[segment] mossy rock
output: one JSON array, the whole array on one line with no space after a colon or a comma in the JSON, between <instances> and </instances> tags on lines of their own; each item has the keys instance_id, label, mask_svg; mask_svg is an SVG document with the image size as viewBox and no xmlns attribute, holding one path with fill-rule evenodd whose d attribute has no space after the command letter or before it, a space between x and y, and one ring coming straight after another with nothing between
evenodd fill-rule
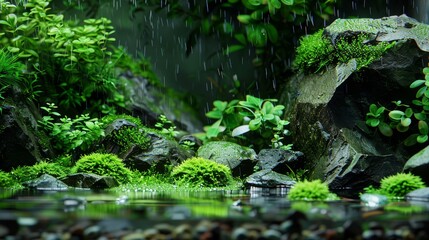
<instances>
[{"instance_id":1,"label":"mossy rock","mask_svg":"<svg viewBox=\"0 0 429 240\"><path fill-rule=\"evenodd\" d=\"M77 161L76 164L72 169L71 173L91 173L96 174L102 176L109 176L114 178L120 183L126 183L131 181L132 175L132 171L126 168L124 164L120 158L113 154L92 153L88 155L84 156Z\"/></svg>"}]
</instances>

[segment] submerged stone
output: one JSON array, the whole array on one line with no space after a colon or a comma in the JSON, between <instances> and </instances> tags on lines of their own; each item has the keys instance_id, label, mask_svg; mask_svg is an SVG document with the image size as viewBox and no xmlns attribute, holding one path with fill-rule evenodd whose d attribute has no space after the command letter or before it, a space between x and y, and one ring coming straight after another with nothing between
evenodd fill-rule
<instances>
[{"instance_id":1,"label":"submerged stone","mask_svg":"<svg viewBox=\"0 0 429 240\"><path fill-rule=\"evenodd\" d=\"M67 190L68 186L63 182L48 174L43 174L43 175L36 179L28 181L22 184L24 187L33 189L42 190L52 191Z\"/></svg>"},{"instance_id":2,"label":"submerged stone","mask_svg":"<svg viewBox=\"0 0 429 240\"><path fill-rule=\"evenodd\" d=\"M275 187L280 186L291 187L297 182L290 177L286 175L278 173L268 169L264 170L262 170L255 173L249 176L246 180L246 184L251 186L264 187Z\"/></svg>"}]
</instances>

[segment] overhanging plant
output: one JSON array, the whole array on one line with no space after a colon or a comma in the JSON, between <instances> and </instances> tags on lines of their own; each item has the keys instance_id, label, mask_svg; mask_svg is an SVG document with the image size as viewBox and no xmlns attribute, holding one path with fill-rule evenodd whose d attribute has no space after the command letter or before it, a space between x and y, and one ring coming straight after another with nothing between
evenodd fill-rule
<instances>
[{"instance_id":1,"label":"overhanging plant","mask_svg":"<svg viewBox=\"0 0 429 240\"><path fill-rule=\"evenodd\" d=\"M429 121L429 67L423 68L424 79L415 80L410 84L410 88L416 90L415 99L412 101L412 105L404 104L400 101L394 101L395 109L390 110L383 106L377 106L375 103L370 105L369 111L366 115L366 124L372 127L376 127L384 135L389 137L393 136L395 130L398 132L404 133L410 131L411 133L404 141L405 145L410 146L419 143L423 144L428 142L429 129L428 125Z\"/></svg>"},{"instance_id":2,"label":"overhanging plant","mask_svg":"<svg viewBox=\"0 0 429 240\"><path fill-rule=\"evenodd\" d=\"M242 144L252 146L258 149L266 147L287 149L291 149L291 144L284 144L284 137L290 134L286 127L290 123L283 119L283 105L275 105L276 99L261 99L247 94L245 101L233 100L229 102L216 100L213 104L214 108L209 112L205 116L217 120L211 125L205 127L205 140L210 140L223 139L236 141Z\"/></svg>"}]
</instances>

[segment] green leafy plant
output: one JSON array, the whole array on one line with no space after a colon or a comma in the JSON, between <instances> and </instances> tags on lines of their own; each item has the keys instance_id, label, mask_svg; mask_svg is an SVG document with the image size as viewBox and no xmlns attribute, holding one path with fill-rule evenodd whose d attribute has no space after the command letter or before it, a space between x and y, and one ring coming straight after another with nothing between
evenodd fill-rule
<instances>
[{"instance_id":1,"label":"green leafy plant","mask_svg":"<svg viewBox=\"0 0 429 240\"><path fill-rule=\"evenodd\" d=\"M182 185L187 185L195 187L219 187L226 186L231 183L232 177L231 170L227 166L202 158L195 157L186 160L179 165L173 168L171 176L177 184Z\"/></svg>"},{"instance_id":2,"label":"green leafy plant","mask_svg":"<svg viewBox=\"0 0 429 240\"><path fill-rule=\"evenodd\" d=\"M426 80L416 80L410 84L410 88L417 89L414 100L412 100L413 107L402 103L402 101L393 101L395 109L389 110L383 106L379 107L374 104L370 105L369 111L366 115L366 124L372 127L377 127L382 134L389 137L393 136L393 130L403 133L411 129L412 133L403 141L405 145L410 146L419 143L426 143L428 140L429 129L428 125L429 117L428 119L429 111L429 68L427 67L422 70Z\"/></svg>"},{"instance_id":3,"label":"green leafy plant","mask_svg":"<svg viewBox=\"0 0 429 240\"><path fill-rule=\"evenodd\" d=\"M388 43L386 42L382 42L375 44L367 44L366 42L369 37L365 34L359 34L347 37L340 38L335 44L335 47L323 34L323 30L319 30L313 34L305 36L300 39L300 44L296 50L296 56L293 63L293 67L306 73L316 73L331 64L342 63L346 63L353 59L355 59L357 63L356 69L359 70L367 66L376 60L381 58L384 53L395 45L395 42Z\"/></svg>"},{"instance_id":4,"label":"green leafy plant","mask_svg":"<svg viewBox=\"0 0 429 240\"><path fill-rule=\"evenodd\" d=\"M110 43L116 40L110 36L114 33L110 20L104 18L96 19L85 19L83 25L79 25L74 22L65 21L62 14L53 13L49 6L50 0L30 0L17 5L1 0L0 25L1 38L0 46L17 56L21 62L25 64L29 79L30 87L39 86L38 91L44 91L37 100L49 102L57 101L56 104L61 106L64 111L79 112L89 105L99 111L106 113L125 106L125 100L116 89L117 79L113 76L115 60L111 58L112 53L109 49Z\"/></svg>"},{"instance_id":5,"label":"green leafy plant","mask_svg":"<svg viewBox=\"0 0 429 240\"><path fill-rule=\"evenodd\" d=\"M328 185L324 183L319 180L309 181L305 180L296 183L290 190L287 196L289 200L302 200L319 201L332 200L338 198L337 196L329 191Z\"/></svg>"},{"instance_id":6,"label":"green leafy plant","mask_svg":"<svg viewBox=\"0 0 429 240\"><path fill-rule=\"evenodd\" d=\"M158 118L158 120L155 125L156 128L160 130L161 133L174 138L175 137L177 136L179 132L177 130L176 132L176 127L173 122L170 121L166 116L161 114Z\"/></svg>"},{"instance_id":7,"label":"green leafy plant","mask_svg":"<svg viewBox=\"0 0 429 240\"><path fill-rule=\"evenodd\" d=\"M62 117L61 114L54 110L58 107L52 103L48 103L46 107L40 107L49 114L42 117L44 118L38 121L39 125L52 137L53 145L56 149L63 151L64 153L68 153L78 148L85 151L89 149L104 136L103 122L99 122L97 118L90 118L88 114L83 114L73 119L66 116Z\"/></svg>"},{"instance_id":8,"label":"green leafy plant","mask_svg":"<svg viewBox=\"0 0 429 240\"><path fill-rule=\"evenodd\" d=\"M274 105L277 99L261 99L247 94L245 101L234 100L227 102L217 100L213 102L214 108L205 115L217 121L210 126L205 127L205 136L208 140L215 139L237 137L241 137L241 141L245 144L253 144L258 148L267 147L287 149L291 148L290 144L284 145L282 141L285 136L289 135L289 131L285 128L290 122L282 119L284 105ZM253 136L243 137L249 133L253 133Z\"/></svg>"},{"instance_id":9,"label":"green leafy plant","mask_svg":"<svg viewBox=\"0 0 429 240\"><path fill-rule=\"evenodd\" d=\"M5 172L0 170L0 188L8 188L13 187L16 183L12 177L11 177L9 173Z\"/></svg>"},{"instance_id":10,"label":"green leafy plant","mask_svg":"<svg viewBox=\"0 0 429 240\"><path fill-rule=\"evenodd\" d=\"M103 176L109 176L114 178L120 183L126 183L131 181L133 173L130 169L126 168L124 164L120 158L113 154L92 153L84 156L77 161L75 166L72 168L71 172L76 173L80 172L85 173L91 173Z\"/></svg>"},{"instance_id":11,"label":"green leafy plant","mask_svg":"<svg viewBox=\"0 0 429 240\"><path fill-rule=\"evenodd\" d=\"M45 161L41 161L31 166L21 166L16 168L11 171L11 175L15 181L21 183L38 178L39 177L44 174L48 174L60 178L66 176L70 172L69 167L58 164L59 163Z\"/></svg>"}]
</instances>

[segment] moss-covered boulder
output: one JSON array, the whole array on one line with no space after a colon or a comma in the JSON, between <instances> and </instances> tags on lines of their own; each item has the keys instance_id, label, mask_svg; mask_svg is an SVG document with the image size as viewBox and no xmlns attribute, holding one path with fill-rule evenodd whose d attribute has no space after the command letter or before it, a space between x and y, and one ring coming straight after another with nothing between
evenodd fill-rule
<instances>
[{"instance_id":1,"label":"moss-covered boulder","mask_svg":"<svg viewBox=\"0 0 429 240\"><path fill-rule=\"evenodd\" d=\"M388 18L378 19L363 19L337 20L324 30L324 35L333 44L337 43L339 38L365 33L373 37L366 40L363 44L376 44L380 41L394 41L395 45L388 49L379 59L375 59L368 65L359 69L356 59L350 59L347 63L331 64L316 74L304 74L300 72L289 79L281 94L280 103L286 106L285 113L289 118L294 148L304 153L303 164L308 170L307 174L310 179L323 179L331 189L351 189L355 191L370 185L378 185L382 178L402 171L405 162L412 153L413 149L403 147L401 138L397 135L392 138L383 137L365 124L365 118L371 103L377 103L388 105L394 101L400 99L407 102L415 97L413 92L409 90L409 85L421 75L421 70L427 62L429 54L425 45L415 44L427 42L427 37L413 32L425 31L429 27L405 16L393 16ZM366 28L369 22L375 22Z\"/></svg>"},{"instance_id":2,"label":"moss-covered boulder","mask_svg":"<svg viewBox=\"0 0 429 240\"><path fill-rule=\"evenodd\" d=\"M235 143L224 141L213 141L205 144L199 148L196 156L211 160L218 163L223 164L229 167L232 171L233 176L237 176L244 177L248 176L254 172L254 168L257 163L257 155L253 149L239 145Z\"/></svg>"}]
</instances>

